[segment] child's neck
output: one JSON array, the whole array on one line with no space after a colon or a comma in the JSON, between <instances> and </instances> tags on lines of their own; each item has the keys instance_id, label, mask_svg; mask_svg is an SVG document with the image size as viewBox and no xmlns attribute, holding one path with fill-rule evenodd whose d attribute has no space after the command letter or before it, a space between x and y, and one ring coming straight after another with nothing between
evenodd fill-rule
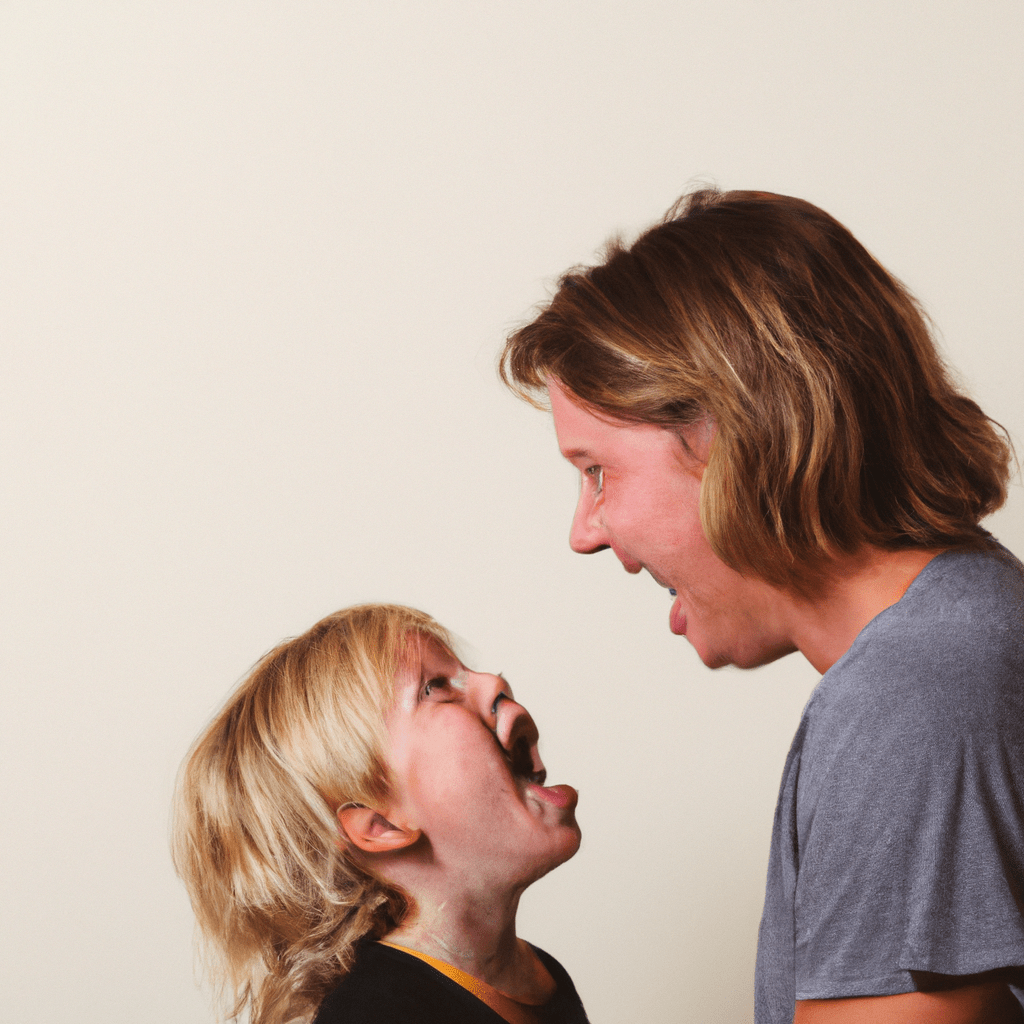
<instances>
[{"instance_id":1,"label":"child's neck","mask_svg":"<svg viewBox=\"0 0 1024 1024\"><path fill-rule=\"evenodd\" d=\"M551 979L529 946L515 936L515 918L520 892L510 898L470 899L463 894L440 899L413 893L415 908L406 921L385 936L386 941L421 952L451 965L520 1002L543 1003L551 994Z\"/></svg>"}]
</instances>

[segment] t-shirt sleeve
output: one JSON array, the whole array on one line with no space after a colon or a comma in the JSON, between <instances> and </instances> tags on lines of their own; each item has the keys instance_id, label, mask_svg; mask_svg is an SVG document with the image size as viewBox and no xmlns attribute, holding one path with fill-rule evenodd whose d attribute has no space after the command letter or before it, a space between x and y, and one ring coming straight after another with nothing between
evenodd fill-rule
<instances>
[{"instance_id":1,"label":"t-shirt sleeve","mask_svg":"<svg viewBox=\"0 0 1024 1024\"><path fill-rule=\"evenodd\" d=\"M824 688L817 706L810 704L797 781L797 871L794 908L796 999L895 994L915 989L911 971L961 975L1024 964L1024 706L1019 666L1005 664L998 644L979 654L978 644L953 644L940 623L915 635L901 629L888 644L877 634L870 649L852 650L843 669L842 686Z\"/></svg>"}]
</instances>

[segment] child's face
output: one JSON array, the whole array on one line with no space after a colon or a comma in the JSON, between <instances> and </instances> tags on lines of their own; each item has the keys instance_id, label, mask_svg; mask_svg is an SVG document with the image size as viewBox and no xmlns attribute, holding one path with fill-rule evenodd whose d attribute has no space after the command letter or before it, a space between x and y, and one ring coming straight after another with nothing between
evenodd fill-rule
<instances>
[{"instance_id":1,"label":"child's face","mask_svg":"<svg viewBox=\"0 0 1024 1024\"><path fill-rule=\"evenodd\" d=\"M574 816L577 792L567 785L544 787L545 772L537 750L538 731L529 713L512 698L508 683L502 677L468 671L452 654L431 639L409 637L409 656L395 683L395 704L386 719L392 744L389 759L395 791L391 807L425 835L439 864L461 871L464 877L528 884L575 854L581 837Z\"/></svg>"}]
</instances>

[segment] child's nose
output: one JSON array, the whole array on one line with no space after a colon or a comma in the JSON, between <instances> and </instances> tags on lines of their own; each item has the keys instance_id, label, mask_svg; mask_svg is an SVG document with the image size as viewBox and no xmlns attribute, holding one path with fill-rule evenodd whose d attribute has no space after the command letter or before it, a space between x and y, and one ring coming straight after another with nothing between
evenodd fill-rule
<instances>
[{"instance_id":1,"label":"child's nose","mask_svg":"<svg viewBox=\"0 0 1024 1024\"><path fill-rule=\"evenodd\" d=\"M512 697L508 690L508 682L499 676L479 674L481 682L479 706L484 720L494 732L502 746L509 751L516 742L523 740L532 745L538 741L538 730L528 711Z\"/></svg>"}]
</instances>

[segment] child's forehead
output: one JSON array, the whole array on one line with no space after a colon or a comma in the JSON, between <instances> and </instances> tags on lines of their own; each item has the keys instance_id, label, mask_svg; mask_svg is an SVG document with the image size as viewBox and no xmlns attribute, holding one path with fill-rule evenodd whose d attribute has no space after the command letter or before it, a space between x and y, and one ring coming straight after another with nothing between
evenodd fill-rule
<instances>
[{"instance_id":1,"label":"child's forehead","mask_svg":"<svg viewBox=\"0 0 1024 1024\"><path fill-rule=\"evenodd\" d=\"M399 674L419 674L423 669L449 667L454 671L462 668L461 660L444 639L430 634L418 632L410 632L405 636L399 659Z\"/></svg>"}]
</instances>

